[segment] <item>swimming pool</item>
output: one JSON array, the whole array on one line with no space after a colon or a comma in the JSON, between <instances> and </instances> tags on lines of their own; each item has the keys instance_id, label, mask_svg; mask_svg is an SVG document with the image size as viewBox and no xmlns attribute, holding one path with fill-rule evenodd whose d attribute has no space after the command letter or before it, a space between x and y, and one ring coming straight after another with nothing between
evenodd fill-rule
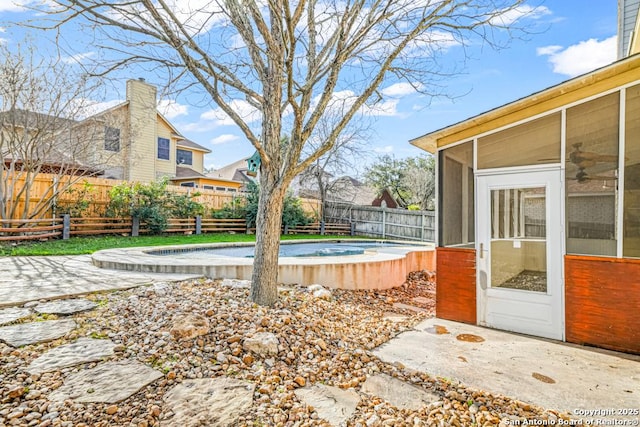
<instances>
[{"instance_id":1,"label":"swimming pool","mask_svg":"<svg viewBox=\"0 0 640 427\"><path fill-rule=\"evenodd\" d=\"M285 251L294 245L310 244L317 250L328 252L335 249L348 251L350 247L356 247L359 253L347 256L343 253L326 253L322 256L281 256L278 262L278 283L303 285L318 284L332 288L351 289L385 289L402 285L409 272L419 270L435 270L435 245L396 241L380 243L380 241L335 239L337 240L299 240L280 242ZM103 268L145 272L195 274L209 277L250 280L253 272L253 258L245 255L252 253L254 244L245 243L219 243L209 244L111 249L95 252L92 256L93 265ZM238 249L240 256L232 254Z\"/></svg>"}]
</instances>

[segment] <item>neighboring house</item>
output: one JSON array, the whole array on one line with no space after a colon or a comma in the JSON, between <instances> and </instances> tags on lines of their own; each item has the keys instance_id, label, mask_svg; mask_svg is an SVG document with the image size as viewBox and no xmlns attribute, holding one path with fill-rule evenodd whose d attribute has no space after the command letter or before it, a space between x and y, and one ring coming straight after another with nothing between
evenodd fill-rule
<instances>
[{"instance_id":1,"label":"neighboring house","mask_svg":"<svg viewBox=\"0 0 640 427\"><path fill-rule=\"evenodd\" d=\"M618 59L621 59L629 55L633 52L640 52L640 21L638 18L640 7L640 0L623 0L618 2Z\"/></svg>"},{"instance_id":2,"label":"neighboring house","mask_svg":"<svg viewBox=\"0 0 640 427\"><path fill-rule=\"evenodd\" d=\"M157 88L141 79L136 80L128 80L126 84L126 101L105 111L85 119L82 124L88 129L92 129L103 123L103 144L97 145L93 160L98 163L105 163L105 177L130 181L150 182L166 176L172 179L178 176L178 167L188 169L194 173L183 172L182 175L200 176L204 170L204 155L212 151L184 137L157 109Z\"/></svg>"},{"instance_id":3,"label":"neighboring house","mask_svg":"<svg viewBox=\"0 0 640 427\"><path fill-rule=\"evenodd\" d=\"M607 66L484 113L412 140L412 144L437 155L438 182L437 237L438 294L436 312L437 317L538 336L640 354L640 176L640 55L631 39L631 55Z\"/></svg>"},{"instance_id":4,"label":"neighboring house","mask_svg":"<svg viewBox=\"0 0 640 427\"><path fill-rule=\"evenodd\" d=\"M257 182L257 178L249 174L247 162L248 158L244 158L229 164L206 174L207 177L222 182L235 183L239 183L238 190L241 191L246 191L247 187L250 182Z\"/></svg>"},{"instance_id":5,"label":"neighboring house","mask_svg":"<svg viewBox=\"0 0 640 427\"><path fill-rule=\"evenodd\" d=\"M388 189L384 189L381 195L375 198L372 203L372 206L380 207L395 208L399 208L400 206L399 202L392 196Z\"/></svg>"},{"instance_id":6,"label":"neighboring house","mask_svg":"<svg viewBox=\"0 0 640 427\"><path fill-rule=\"evenodd\" d=\"M29 170L30 173L46 173L88 176L100 175L102 171L100 167L95 165L90 165L85 162L87 147L75 138L78 122L50 115L17 109L0 111L0 151L5 171L24 171Z\"/></svg>"},{"instance_id":7,"label":"neighboring house","mask_svg":"<svg viewBox=\"0 0 640 427\"><path fill-rule=\"evenodd\" d=\"M3 132L23 132L26 128L35 133L50 133L52 138L33 139L32 145L39 143L41 150L12 148L13 156L8 153L2 153L4 161L19 166L25 160L16 157L16 153L25 152L24 157L36 156L45 158L41 172L50 172L64 174L100 176L106 178L142 182L150 182L167 176L174 185L221 191L238 191L243 182L230 179L215 179L204 175L204 157L210 150L184 137L157 109L157 88L141 79L126 81L126 101L82 120L67 120L32 112L16 111L0 112L0 121L4 128Z\"/></svg>"}]
</instances>

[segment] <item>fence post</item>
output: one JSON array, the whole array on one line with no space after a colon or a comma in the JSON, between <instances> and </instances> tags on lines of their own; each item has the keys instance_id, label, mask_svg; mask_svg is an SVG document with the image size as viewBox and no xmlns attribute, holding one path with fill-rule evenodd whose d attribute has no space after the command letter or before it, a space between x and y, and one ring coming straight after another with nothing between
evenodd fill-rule
<instances>
[{"instance_id":1,"label":"fence post","mask_svg":"<svg viewBox=\"0 0 640 427\"><path fill-rule=\"evenodd\" d=\"M320 234L323 235L325 234L325 223L326 222L322 221L320 223Z\"/></svg>"},{"instance_id":2,"label":"fence post","mask_svg":"<svg viewBox=\"0 0 640 427\"><path fill-rule=\"evenodd\" d=\"M385 238L386 236L386 210L387 209L383 208L382 215L382 238Z\"/></svg>"},{"instance_id":3,"label":"fence post","mask_svg":"<svg viewBox=\"0 0 640 427\"><path fill-rule=\"evenodd\" d=\"M425 215L423 214L421 214L421 241L425 241Z\"/></svg>"},{"instance_id":4,"label":"fence post","mask_svg":"<svg viewBox=\"0 0 640 427\"><path fill-rule=\"evenodd\" d=\"M67 241L70 237L70 229L71 223L69 214L65 214L64 216L63 214L63 224L62 239Z\"/></svg>"},{"instance_id":5,"label":"fence post","mask_svg":"<svg viewBox=\"0 0 640 427\"><path fill-rule=\"evenodd\" d=\"M286 235L290 234L287 232L289 232L289 228L288 224L285 224L284 227L284 233L282 234Z\"/></svg>"},{"instance_id":6,"label":"fence post","mask_svg":"<svg viewBox=\"0 0 640 427\"><path fill-rule=\"evenodd\" d=\"M139 234L140 222L138 217L133 217L132 220L132 228L131 235L132 237L136 237L140 235Z\"/></svg>"},{"instance_id":7,"label":"fence post","mask_svg":"<svg viewBox=\"0 0 640 427\"><path fill-rule=\"evenodd\" d=\"M198 235L202 233L202 217L199 215L198 214L195 218L195 234Z\"/></svg>"},{"instance_id":8,"label":"fence post","mask_svg":"<svg viewBox=\"0 0 640 427\"><path fill-rule=\"evenodd\" d=\"M355 232L356 226L355 222L351 221L350 224L350 234L351 236L355 236Z\"/></svg>"}]
</instances>

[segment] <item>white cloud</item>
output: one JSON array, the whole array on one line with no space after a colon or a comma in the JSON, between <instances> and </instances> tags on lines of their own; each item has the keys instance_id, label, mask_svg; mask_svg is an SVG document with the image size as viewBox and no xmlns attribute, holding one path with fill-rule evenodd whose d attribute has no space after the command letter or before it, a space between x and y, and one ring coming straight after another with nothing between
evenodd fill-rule
<instances>
[{"instance_id":1,"label":"white cloud","mask_svg":"<svg viewBox=\"0 0 640 427\"><path fill-rule=\"evenodd\" d=\"M489 21L491 25L506 26L512 25L512 24L523 18L538 19L544 16L552 14L552 13L547 7L543 6L533 7L529 5L523 5L500 13Z\"/></svg>"},{"instance_id":2,"label":"white cloud","mask_svg":"<svg viewBox=\"0 0 640 427\"><path fill-rule=\"evenodd\" d=\"M394 151L394 147L391 145L387 145L383 147L378 147L374 148L374 152L381 154L386 154L390 153Z\"/></svg>"},{"instance_id":3,"label":"white cloud","mask_svg":"<svg viewBox=\"0 0 640 427\"><path fill-rule=\"evenodd\" d=\"M223 134L219 136L212 139L211 139L210 143L214 145L218 145L227 143L236 140L240 139L237 135L229 134Z\"/></svg>"},{"instance_id":4,"label":"white cloud","mask_svg":"<svg viewBox=\"0 0 640 427\"><path fill-rule=\"evenodd\" d=\"M158 104L158 109L162 115L168 119L172 119L179 116L188 115L188 107L189 106L177 103L175 100L161 100Z\"/></svg>"},{"instance_id":5,"label":"white cloud","mask_svg":"<svg viewBox=\"0 0 640 427\"><path fill-rule=\"evenodd\" d=\"M422 88L422 85L418 83L414 84L411 84L407 82L400 83L396 83L381 90L381 93L386 96L393 97L401 97L413 94Z\"/></svg>"},{"instance_id":6,"label":"white cloud","mask_svg":"<svg viewBox=\"0 0 640 427\"><path fill-rule=\"evenodd\" d=\"M67 64L80 64L86 59L93 57L97 53L93 52L86 52L84 53L80 53L75 55L64 57L62 58L62 62L66 63Z\"/></svg>"},{"instance_id":7,"label":"white cloud","mask_svg":"<svg viewBox=\"0 0 640 427\"><path fill-rule=\"evenodd\" d=\"M555 54L563 49L563 47L559 45L549 45L551 46L540 47L536 49L536 52L538 56L550 55L554 55Z\"/></svg>"},{"instance_id":8,"label":"white cloud","mask_svg":"<svg viewBox=\"0 0 640 427\"><path fill-rule=\"evenodd\" d=\"M247 123L252 123L261 120L262 116L261 112L246 101L242 100L232 100L229 104L232 109ZM210 121L217 126L224 126L235 125L235 122L220 108L216 108L205 112L199 117L203 120Z\"/></svg>"},{"instance_id":9,"label":"white cloud","mask_svg":"<svg viewBox=\"0 0 640 427\"><path fill-rule=\"evenodd\" d=\"M31 2L28 0L0 0L0 12L19 12L24 10L26 5Z\"/></svg>"},{"instance_id":10,"label":"white cloud","mask_svg":"<svg viewBox=\"0 0 640 427\"><path fill-rule=\"evenodd\" d=\"M537 54L543 56L549 56L549 61L553 66L553 72L573 77L593 70L609 64L616 60L617 48L617 36L613 36L604 40L590 39L570 46L565 49L559 46L552 46L542 47L537 49Z\"/></svg>"}]
</instances>

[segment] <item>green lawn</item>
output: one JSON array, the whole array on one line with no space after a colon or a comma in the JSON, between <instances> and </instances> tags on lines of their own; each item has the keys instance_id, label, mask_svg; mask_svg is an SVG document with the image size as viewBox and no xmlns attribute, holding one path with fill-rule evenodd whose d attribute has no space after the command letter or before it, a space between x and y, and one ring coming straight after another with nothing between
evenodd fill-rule
<instances>
[{"instance_id":1,"label":"green lawn","mask_svg":"<svg viewBox=\"0 0 640 427\"><path fill-rule=\"evenodd\" d=\"M102 249L144 246L153 246L206 243L235 242L255 242L255 235L220 233L214 234L186 235L142 236L137 237L117 236L83 237L74 237L68 240L52 240L44 242L25 242L17 244L4 243L0 245L0 256L25 256L48 255L72 255L89 254ZM348 236L292 235L283 235L281 240L306 239L351 238Z\"/></svg>"}]
</instances>

